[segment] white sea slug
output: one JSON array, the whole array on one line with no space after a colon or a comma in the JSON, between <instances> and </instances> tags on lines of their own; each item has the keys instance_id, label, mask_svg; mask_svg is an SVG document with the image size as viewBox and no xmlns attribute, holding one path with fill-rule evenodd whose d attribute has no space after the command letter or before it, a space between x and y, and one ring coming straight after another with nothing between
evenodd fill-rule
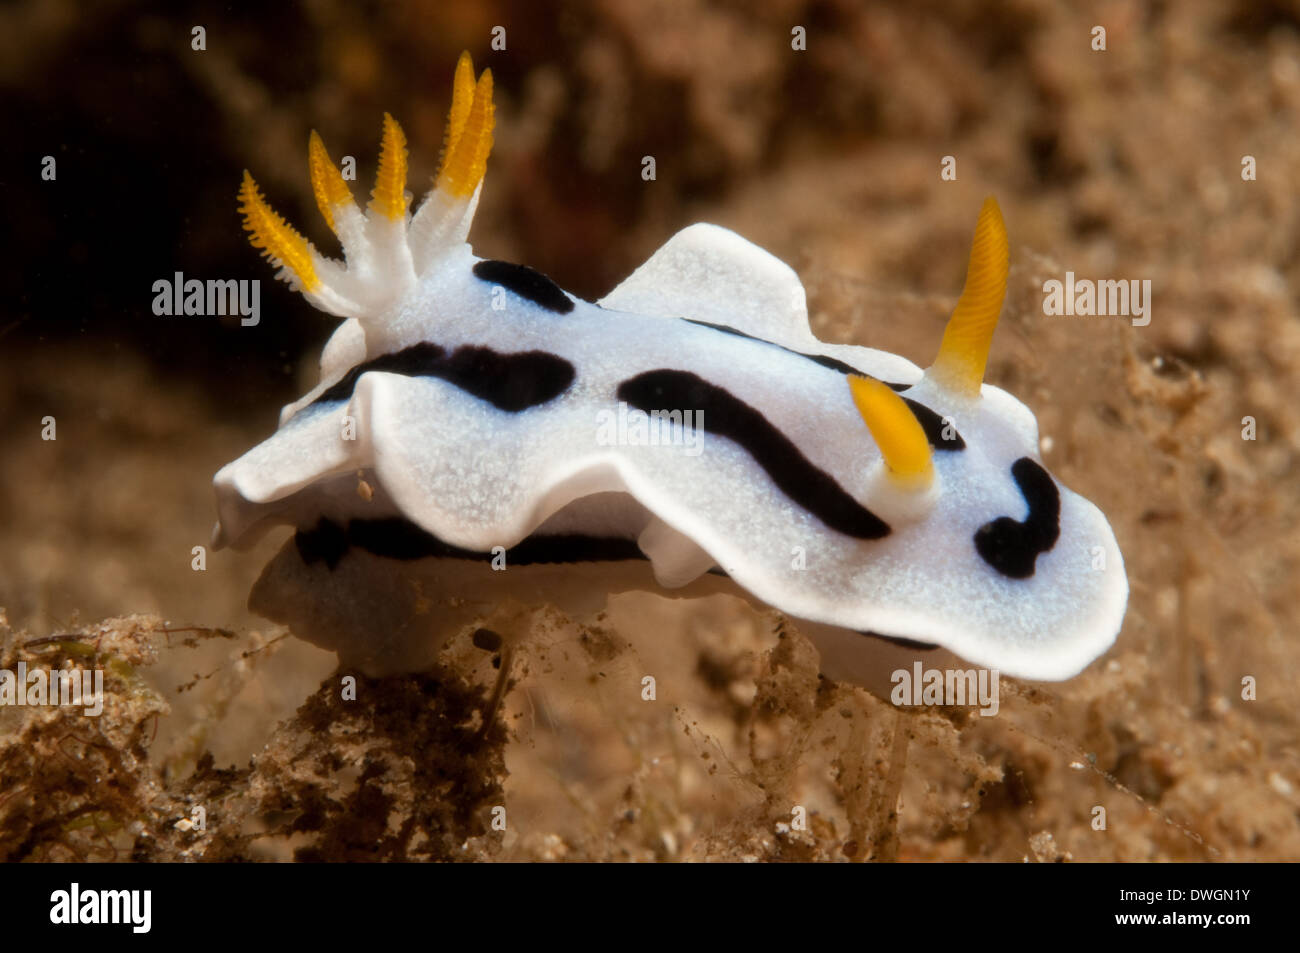
<instances>
[{"instance_id":1,"label":"white sea slug","mask_svg":"<svg viewBox=\"0 0 1300 953\"><path fill-rule=\"evenodd\" d=\"M457 67L444 159L434 187L414 215L407 207L405 139L396 122L385 116L378 182L363 212L313 132L309 148L311 178L320 209L342 244L344 262L324 258L267 206L247 173L240 196L250 238L315 307L345 319L323 350L319 385L283 410L277 432L216 474L216 545L247 546L277 523L295 530L254 587L249 606L372 675L426 667L446 637L510 607L552 602L577 615L599 611L609 593L637 588L684 596L726 590L782 611L819 646L826 675L867 684L876 676L881 646L940 647L973 663L1023 677L1055 680L1073 676L1114 642L1126 608L1127 579L1114 535L1098 508L1057 483L1040 462L1036 419L1021 402L981 380L1007 283L1008 247L999 207L989 198L980 212L964 290L928 370L882 350L818 341L809 330L803 287L790 267L727 229L701 223L682 230L600 302L578 300L529 267L477 258L466 241L493 139L492 81L463 55Z\"/></svg>"}]
</instances>

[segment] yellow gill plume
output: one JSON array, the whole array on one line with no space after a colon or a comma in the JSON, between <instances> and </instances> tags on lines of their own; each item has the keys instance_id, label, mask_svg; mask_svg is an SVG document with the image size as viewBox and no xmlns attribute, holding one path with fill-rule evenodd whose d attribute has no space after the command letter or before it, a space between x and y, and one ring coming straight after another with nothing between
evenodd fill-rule
<instances>
[{"instance_id":1,"label":"yellow gill plume","mask_svg":"<svg viewBox=\"0 0 1300 953\"><path fill-rule=\"evenodd\" d=\"M461 81L464 75L458 67L457 84L461 88L453 90L453 102L449 117L448 149L436 181L437 189L457 198L467 199L473 195L484 177L487 161L493 142L494 115L492 74L489 68L484 70L475 87L468 110L464 109L465 88Z\"/></svg>"},{"instance_id":2,"label":"yellow gill plume","mask_svg":"<svg viewBox=\"0 0 1300 953\"><path fill-rule=\"evenodd\" d=\"M454 77L452 101L445 130L443 150L440 167L445 163L447 157L455 147L463 132L475 97L476 85L471 56L468 51L463 51L459 58Z\"/></svg>"},{"instance_id":3,"label":"yellow gill plume","mask_svg":"<svg viewBox=\"0 0 1300 953\"><path fill-rule=\"evenodd\" d=\"M351 192L338 169L332 161L318 133L312 129L309 140L309 171L313 190L318 207L331 230L338 234L335 218L337 209L356 206Z\"/></svg>"},{"instance_id":4,"label":"yellow gill plume","mask_svg":"<svg viewBox=\"0 0 1300 953\"><path fill-rule=\"evenodd\" d=\"M247 171L240 192L240 210L253 245L289 274L314 305L332 313L367 319L379 316L404 295L441 250L466 240L493 141L494 112L490 69L476 80L468 51L457 63L442 165L431 193L407 226L409 198L405 190L408 171L407 140L398 122L385 112L379 166L370 201L364 215L315 130L309 135L308 162L313 192L323 217L342 243L347 265L325 258L268 206Z\"/></svg>"},{"instance_id":5,"label":"yellow gill plume","mask_svg":"<svg viewBox=\"0 0 1300 953\"><path fill-rule=\"evenodd\" d=\"M471 57L466 52L461 55L456 71L445 136L444 150L439 171L434 180L434 187L412 219L409 237L412 256L417 272L425 269L444 251L465 241L472 221L493 140L492 134L494 125L493 84L491 72L486 68L476 82Z\"/></svg>"},{"instance_id":6,"label":"yellow gill plume","mask_svg":"<svg viewBox=\"0 0 1300 953\"><path fill-rule=\"evenodd\" d=\"M332 161L319 135L313 130L309 139L309 171L314 194L322 215L339 240L348 266L337 277L339 291L352 298L364 297L364 275L371 271L374 256L367 235L368 230L366 217L356 203L351 190L339 170Z\"/></svg>"},{"instance_id":7,"label":"yellow gill plume","mask_svg":"<svg viewBox=\"0 0 1300 953\"><path fill-rule=\"evenodd\" d=\"M405 133L389 113L384 112L379 167L369 208L392 221L404 221L407 208L407 200L405 192L408 154Z\"/></svg>"},{"instance_id":8,"label":"yellow gill plume","mask_svg":"<svg viewBox=\"0 0 1300 953\"><path fill-rule=\"evenodd\" d=\"M317 291L321 284L315 268L314 252L309 243L266 204L250 173L246 169L239 193L241 213L244 217L243 226L249 233L251 244L275 264L289 270L302 290L309 293Z\"/></svg>"},{"instance_id":9,"label":"yellow gill plume","mask_svg":"<svg viewBox=\"0 0 1300 953\"><path fill-rule=\"evenodd\" d=\"M358 295L371 313L382 313L394 302L403 297L416 282L417 274L413 266L409 241L407 213L409 202L406 186L408 170L408 154L406 138L401 126L385 111L379 161L374 188L364 217L362 251L356 259Z\"/></svg>"},{"instance_id":10,"label":"yellow gill plume","mask_svg":"<svg viewBox=\"0 0 1300 953\"><path fill-rule=\"evenodd\" d=\"M945 330L938 354L925 375L946 391L965 398L974 398L979 396L993 336L1005 296L1009 266L1009 251L1005 225L996 200L989 196L983 203L975 230L964 288Z\"/></svg>"}]
</instances>

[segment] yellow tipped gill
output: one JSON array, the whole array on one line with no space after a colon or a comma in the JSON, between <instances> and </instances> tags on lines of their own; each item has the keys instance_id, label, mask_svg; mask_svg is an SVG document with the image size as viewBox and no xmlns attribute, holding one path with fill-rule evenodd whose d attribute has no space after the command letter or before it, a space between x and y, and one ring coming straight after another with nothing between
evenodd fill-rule
<instances>
[{"instance_id":1,"label":"yellow tipped gill","mask_svg":"<svg viewBox=\"0 0 1300 953\"><path fill-rule=\"evenodd\" d=\"M355 201L351 192L338 169L331 160L319 135L313 129L309 139L309 169L312 187L318 206L330 229L335 231L335 221L334 210L342 205L354 205Z\"/></svg>"},{"instance_id":2,"label":"yellow tipped gill","mask_svg":"<svg viewBox=\"0 0 1300 953\"><path fill-rule=\"evenodd\" d=\"M394 222L404 219L407 207L405 191L407 175L407 147L405 135L400 126L389 113L384 113L383 130L379 168L370 207Z\"/></svg>"},{"instance_id":3,"label":"yellow tipped gill","mask_svg":"<svg viewBox=\"0 0 1300 953\"><path fill-rule=\"evenodd\" d=\"M303 289L308 292L315 292L322 284L316 273L311 249L307 241L272 210L262 197L252 176L245 170L239 196L244 228L250 233L250 243L274 262L285 267L294 274Z\"/></svg>"},{"instance_id":4,"label":"yellow tipped gill","mask_svg":"<svg viewBox=\"0 0 1300 953\"><path fill-rule=\"evenodd\" d=\"M474 99L476 86L472 60L468 51L463 51L458 61L454 76L452 100L449 112L445 136L443 155L444 163L456 145L464 131Z\"/></svg>"},{"instance_id":5,"label":"yellow tipped gill","mask_svg":"<svg viewBox=\"0 0 1300 953\"><path fill-rule=\"evenodd\" d=\"M847 378L855 405L880 449L891 478L900 488L920 490L928 488L933 481L934 474L929 443L924 431L910 408L890 387L875 379L850 374Z\"/></svg>"},{"instance_id":6,"label":"yellow tipped gill","mask_svg":"<svg viewBox=\"0 0 1300 953\"><path fill-rule=\"evenodd\" d=\"M438 189L458 198L470 198L484 177L488 157L493 143L494 109L492 99L493 83L490 69L485 69L474 90L472 102L467 113L460 133L449 148L436 182ZM449 120L449 138L452 134L457 102L453 95L452 116Z\"/></svg>"},{"instance_id":7,"label":"yellow tipped gill","mask_svg":"<svg viewBox=\"0 0 1300 953\"><path fill-rule=\"evenodd\" d=\"M997 201L990 196L984 201L976 226L963 293L945 329L938 355L928 374L945 389L967 397L979 396L993 336L1005 296L1009 266L1009 249L1005 226Z\"/></svg>"}]
</instances>

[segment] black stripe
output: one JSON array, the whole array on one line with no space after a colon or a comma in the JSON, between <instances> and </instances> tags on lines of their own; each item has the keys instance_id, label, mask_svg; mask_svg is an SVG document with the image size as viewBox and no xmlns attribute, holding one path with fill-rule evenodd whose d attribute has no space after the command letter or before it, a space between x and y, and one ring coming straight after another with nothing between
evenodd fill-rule
<instances>
[{"instance_id":1,"label":"black stripe","mask_svg":"<svg viewBox=\"0 0 1300 953\"><path fill-rule=\"evenodd\" d=\"M703 410L703 430L733 440L745 449L784 493L833 529L855 538L876 539L888 535L890 527L846 493L832 477L809 462L795 445L757 410L725 390L689 372L661 369L643 373L620 384L617 393L619 399L647 413L657 410Z\"/></svg>"},{"instance_id":2,"label":"black stripe","mask_svg":"<svg viewBox=\"0 0 1300 953\"><path fill-rule=\"evenodd\" d=\"M911 410L925 433L929 443L935 450L954 451L964 450L966 445L963 439L953 426L951 429L952 439L945 438L946 425L943 418L933 410L917 401L905 397L902 398Z\"/></svg>"},{"instance_id":3,"label":"black stripe","mask_svg":"<svg viewBox=\"0 0 1300 953\"><path fill-rule=\"evenodd\" d=\"M573 301L547 276L526 266L497 260L483 260L476 263L472 269L475 276L487 282L500 285L517 295L555 313L564 314L571 312L574 307Z\"/></svg>"},{"instance_id":4,"label":"black stripe","mask_svg":"<svg viewBox=\"0 0 1300 953\"><path fill-rule=\"evenodd\" d=\"M310 565L323 560L332 571L350 548L358 548L378 556L407 561L429 558L449 558L491 562L495 554L460 548L447 543L406 519L396 517L379 519L353 519L345 527L323 517L312 530L298 530L294 541L305 564ZM616 561L646 558L634 540L615 537L603 537L580 534L549 534L531 536L505 551L505 566L589 562Z\"/></svg>"},{"instance_id":5,"label":"black stripe","mask_svg":"<svg viewBox=\"0 0 1300 953\"><path fill-rule=\"evenodd\" d=\"M933 410L913 399L903 398L926 433L928 440L934 449L948 451L965 450L966 444L954 427L952 439L944 439L943 433L945 428L941 417ZM776 347L841 373L868 377L872 376L833 357L802 352L742 332L734 328L694 319L681 318L687 322ZM881 382L897 392L908 390L913 385L890 382Z\"/></svg>"},{"instance_id":6,"label":"black stripe","mask_svg":"<svg viewBox=\"0 0 1300 953\"><path fill-rule=\"evenodd\" d=\"M395 373L415 377L434 377L445 380L478 398L488 401L501 410L517 412L548 402L563 393L572 383L576 373L573 364L558 356L538 350L503 354L486 347L463 346L448 355L442 347L426 341L391 354L383 355L358 365L318 397L312 404L349 399L360 376L371 371Z\"/></svg>"},{"instance_id":7,"label":"black stripe","mask_svg":"<svg viewBox=\"0 0 1300 953\"><path fill-rule=\"evenodd\" d=\"M689 318L680 319L693 324L773 346L815 362L825 367L842 373L869 376L848 364L832 357L801 352L741 331L732 327ZM906 389L912 385L890 383L886 385L896 390Z\"/></svg>"},{"instance_id":8,"label":"black stripe","mask_svg":"<svg viewBox=\"0 0 1300 953\"><path fill-rule=\"evenodd\" d=\"M383 355L357 365L350 369L346 375L320 395L313 403L322 403L348 399L352 396L357 381L362 374L371 371L389 372L410 376L420 376L426 367L432 366L444 356L445 350L436 344L423 342L393 353Z\"/></svg>"},{"instance_id":9,"label":"black stripe","mask_svg":"<svg viewBox=\"0 0 1300 953\"><path fill-rule=\"evenodd\" d=\"M982 526L974 533L974 543L981 557L997 571L1008 577L1021 579L1034 576L1037 555L1052 549L1059 537L1060 494L1051 477L1043 467L1029 458L1023 456L1012 465L1011 472L1030 509L1027 517L1022 523L1004 515Z\"/></svg>"}]
</instances>

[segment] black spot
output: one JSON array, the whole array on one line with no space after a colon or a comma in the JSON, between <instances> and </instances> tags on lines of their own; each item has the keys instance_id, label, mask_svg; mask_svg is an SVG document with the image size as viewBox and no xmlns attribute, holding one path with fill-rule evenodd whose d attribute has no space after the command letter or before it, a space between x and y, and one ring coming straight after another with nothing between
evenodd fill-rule
<instances>
[{"instance_id":1,"label":"black spot","mask_svg":"<svg viewBox=\"0 0 1300 953\"><path fill-rule=\"evenodd\" d=\"M548 402L563 393L572 383L576 373L573 365L559 356L537 350L504 355L485 347L465 346L457 349L444 364L427 372L452 383L476 397L488 401L501 410L516 412Z\"/></svg>"},{"instance_id":2,"label":"black spot","mask_svg":"<svg viewBox=\"0 0 1300 953\"><path fill-rule=\"evenodd\" d=\"M297 531L295 540L300 556L307 565L323 560L332 571L349 548L355 547L379 556L405 561L427 558L451 558L489 562L496 556L490 551L482 552L456 547L427 532L409 520L393 518L351 520L345 528L326 518L320 519L314 529ZM646 559L634 540L580 534L533 535L505 551L506 566Z\"/></svg>"},{"instance_id":3,"label":"black spot","mask_svg":"<svg viewBox=\"0 0 1300 953\"><path fill-rule=\"evenodd\" d=\"M475 276L487 282L500 285L517 295L555 313L564 314L573 311L574 303L549 277L526 266L497 260L483 260L475 264L472 269Z\"/></svg>"},{"instance_id":4,"label":"black spot","mask_svg":"<svg viewBox=\"0 0 1300 953\"><path fill-rule=\"evenodd\" d=\"M941 417L931 409L912 399L904 398L925 432L929 442L937 450L954 451L966 449L964 441L954 428L952 440L945 440L943 436L944 426ZM688 318L682 318L687 322L776 347L841 373L870 377L871 375L833 357L804 353L745 333L730 327ZM893 382L882 382L896 392L908 390L912 385Z\"/></svg>"},{"instance_id":5,"label":"black spot","mask_svg":"<svg viewBox=\"0 0 1300 953\"><path fill-rule=\"evenodd\" d=\"M966 445L963 439L953 426L951 439L945 439L946 426L942 417L930 408L910 398L902 398L912 411L926 435L928 441L935 450L954 451L964 450Z\"/></svg>"},{"instance_id":6,"label":"black spot","mask_svg":"<svg viewBox=\"0 0 1300 953\"><path fill-rule=\"evenodd\" d=\"M1052 549L1059 537L1060 495L1055 483L1044 468L1025 456L1011 466L1011 473L1025 498L1030 513L1022 523L1004 515L982 526L974 533L974 543L981 557L997 571L1011 578L1023 579L1033 576L1037 556Z\"/></svg>"},{"instance_id":7,"label":"black spot","mask_svg":"<svg viewBox=\"0 0 1300 953\"><path fill-rule=\"evenodd\" d=\"M809 462L795 445L757 410L725 390L689 372L661 369L643 373L620 384L617 393L619 399L647 413L657 410L703 410L703 430L733 440L745 449L784 493L833 529L855 538L876 539L888 535L890 527L846 493L832 477Z\"/></svg>"},{"instance_id":8,"label":"black spot","mask_svg":"<svg viewBox=\"0 0 1300 953\"><path fill-rule=\"evenodd\" d=\"M394 353L378 357L352 368L343 378L320 395L313 403L336 401L350 398L361 375L371 371L396 373L414 377L434 377L445 380L478 398L488 401L501 410L516 412L548 402L567 390L575 376L575 368L567 360L544 351L532 351L503 354L486 347L463 346L448 355L444 349L435 344L423 342Z\"/></svg>"}]
</instances>

